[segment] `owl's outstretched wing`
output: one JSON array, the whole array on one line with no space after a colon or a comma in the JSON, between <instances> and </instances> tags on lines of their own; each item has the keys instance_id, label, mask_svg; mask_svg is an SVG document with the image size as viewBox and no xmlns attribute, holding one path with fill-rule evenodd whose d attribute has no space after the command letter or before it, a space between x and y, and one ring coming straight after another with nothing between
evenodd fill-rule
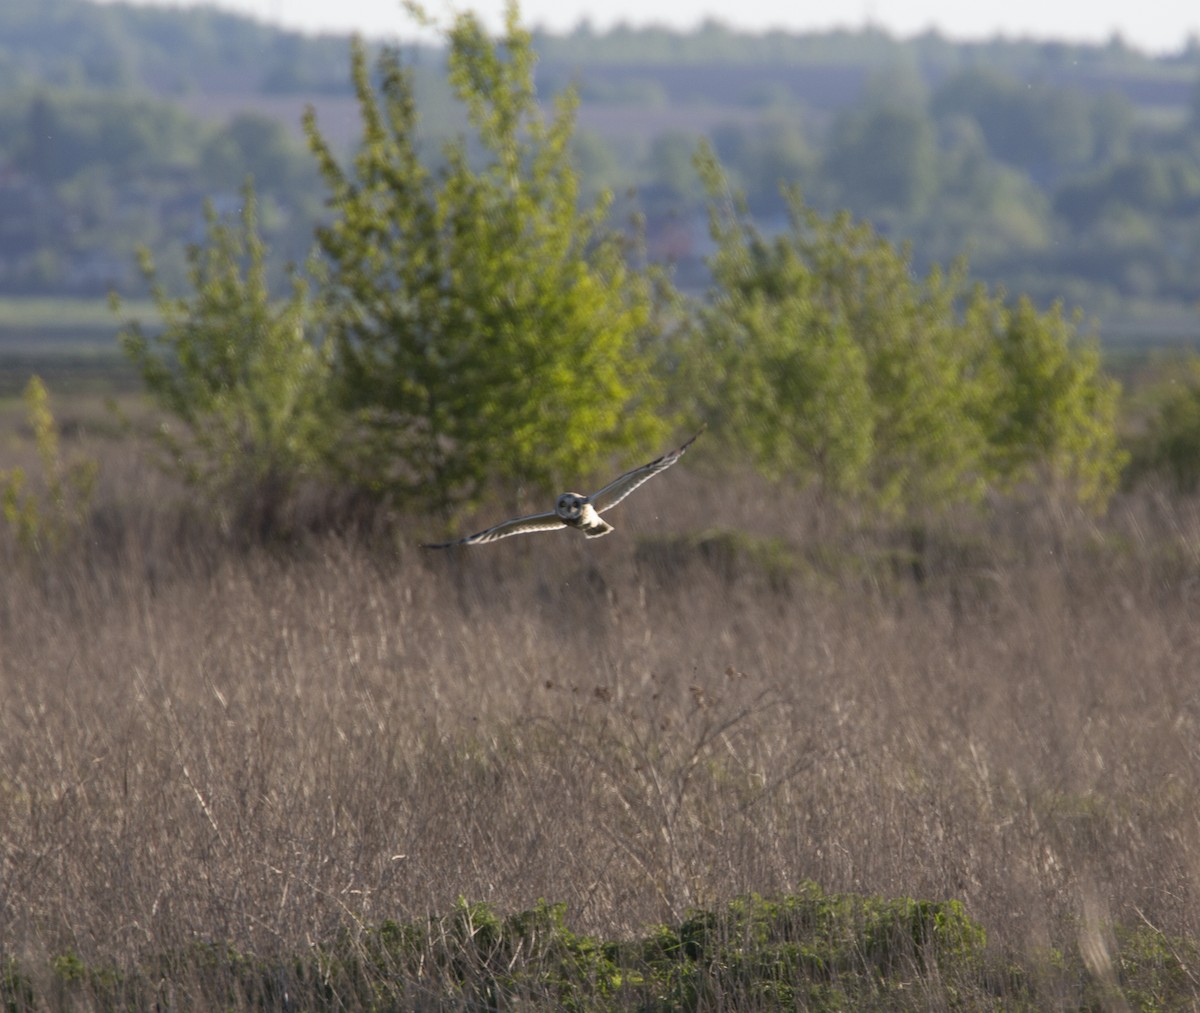
<instances>
[{"instance_id":1,"label":"owl's outstretched wing","mask_svg":"<svg viewBox=\"0 0 1200 1013\"><path fill-rule=\"evenodd\" d=\"M449 542L423 545L422 548L442 549L460 545L472 545L485 543L520 534L561 529L567 526L553 511L508 520L467 537Z\"/></svg>"},{"instance_id":2,"label":"owl's outstretched wing","mask_svg":"<svg viewBox=\"0 0 1200 1013\"><path fill-rule=\"evenodd\" d=\"M615 506L636 489L655 475L674 465L698 437L699 432L680 447L663 455L645 465L627 472L589 497L589 501L597 512L601 513Z\"/></svg>"}]
</instances>

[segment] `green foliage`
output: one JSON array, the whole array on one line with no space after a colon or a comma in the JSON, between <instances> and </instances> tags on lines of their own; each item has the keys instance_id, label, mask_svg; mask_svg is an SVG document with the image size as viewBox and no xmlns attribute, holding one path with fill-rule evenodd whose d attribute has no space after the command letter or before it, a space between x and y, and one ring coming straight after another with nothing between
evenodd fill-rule
<instances>
[{"instance_id":1,"label":"green foliage","mask_svg":"<svg viewBox=\"0 0 1200 1013\"><path fill-rule=\"evenodd\" d=\"M58 183L99 168L116 174L129 173L147 161L178 164L196 156L197 126L178 108L141 97L100 95L72 92L40 91L29 97L10 135L14 164L43 183Z\"/></svg>"},{"instance_id":2,"label":"green foliage","mask_svg":"<svg viewBox=\"0 0 1200 1013\"><path fill-rule=\"evenodd\" d=\"M4 242L0 244L0 272L6 292L24 294L33 292L105 296L110 288L141 295L134 254L139 245L152 246L163 282L175 292L186 284L185 237L195 235L200 192L231 200L248 173L262 182L260 192L272 213L266 220L272 278L281 277L286 261L302 259L311 244L311 224L318 212L319 181L306 148L278 121L243 115L220 127L186 112L176 103L140 93L40 88L0 94L0 151L6 151Z\"/></svg>"},{"instance_id":3,"label":"green foliage","mask_svg":"<svg viewBox=\"0 0 1200 1013\"><path fill-rule=\"evenodd\" d=\"M532 492L605 465L611 452L626 457L658 442L665 428L652 411L658 401L648 348L664 300L654 277L631 269L623 240L607 228L608 197L582 211L570 152L576 99L569 93L556 100L553 118L545 120L534 97L531 37L519 27L514 4L508 8L504 37L491 40L474 15L459 15L448 32L450 79L474 135L445 144L439 168L431 168L420 145L411 74L391 51L379 57L379 93L372 87L365 51L354 47L353 74L363 119L363 138L348 172L339 165L310 112L305 127L332 196L333 222L319 230L337 398L358 423L337 456L354 482L409 504L445 511L478 498L490 483L526 484Z\"/></svg>"},{"instance_id":4,"label":"green foliage","mask_svg":"<svg viewBox=\"0 0 1200 1013\"><path fill-rule=\"evenodd\" d=\"M847 322L832 315L800 253L784 236L774 242L764 239L749 222L744 210L723 212L714 201L710 224L718 249L712 261L713 290L707 303L698 307L697 322L705 354L698 356L693 337L680 352L685 386L699 393L707 415L720 416L729 441L743 448L762 473L774 478L788 476L801 485L813 481L836 493L858 492L865 484L873 439L866 358L849 332ZM708 157L698 163L712 196L723 183L715 159Z\"/></svg>"},{"instance_id":5,"label":"green foliage","mask_svg":"<svg viewBox=\"0 0 1200 1013\"><path fill-rule=\"evenodd\" d=\"M537 1007L572 1011L603 1008L622 984L622 971L616 961L616 947L573 933L565 924L566 905L541 901L532 909L502 918L488 904L470 903L461 898L447 917L431 917L425 922L399 923L391 920L355 939L345 939L320 954L321 975L340 1008L411 1007L419 998L461 1002L468 1008L512 1008L527 1001Z\"/></svg>"},{"instance_id":6,"label":"green foliage","mask_svg":"<svg viewBox=\"0 0 1200 1013\"><path fill-rule=\"evenodd\" d=\"M35 989L32 981L23 973L19 964L15 959L7 958L0 967L0 1007L8 1013L20 1013L34 1008Z\"/></svg>"},{"instance_id":7,"label":"green foliage","mask_svg":"<svg viewBox=\"0 0 1200 1013\"><path fill-rule=\"evenodd\" d=\"M975 349L956 325L954 307L966 269L960 264L947 274L935 266L924 279L917 280L908 249L898 250L865 223L856 223L844 212L827 221L795 199L791 239L794 249L813 277L818 303L832 325L843 329L864 364L871 446L866 483L876 504L889 513L912 514L979 497L983 487L977 464L982 435L970 416L975 395Z\"/></svg>"},{"instance_id":8,"label":"green foliage","mask_svg":"<svg viewBox=\"0 0 1200 1013\"><path fill-rule=\"evenodd\" d=\"M1091 99L1082 91L1043 84L1032 85L1016 76L989 69L972 68L949 77L938 89L932 100L933 111L939 116L966 114L976 119L983 131L992 152L1003 161L1028 167L1036 176L1044 176L1084 163L1098 146L1097 122L1120 130L1119 120L1114 119L1104 103Z\"/></svg>"},{"instance_id":9,"label":"green foliage","mask_svg":"<svg viewBox=\"0 0 1200 1013\"><path fill-rule=\"evenodd\" d=\"M806 883L798 893L773 900L754 895L735 899L721 909L692 911L678 928L661 927L645 942L644 955L653 982L668 989L657 996L655 1008L705 1009L720 995L741 1008L836 1008L881 1003L912 975L940 975L946 983L977 981L983 965L986 931L966 915L959 901L934 902L825 893L816 883Z\"/></svg>"},{"instance_id":10,"label":"green foliage","mask_svg":"<svg viewBox=\"0 0 1200 1013\"><path fill-rule=\"evenodd\" d=\"M311 166L307 166L302 146L279 120L262 115L244 113L236 116L208 139L201 153L201 167L207 186L223 190L235 190L248 174L256 180L269 181L274 191L311 189L307 178L311 173Z\"/></svg>"},{"instance_id":11,"label":"green foliage","mask_svg":"<svg viewBox=\"0 0 1200 1013\"><path fill-rule=\"evenodd\" d=\"M1154 474L1162 476L1178 491L1191 494L1200 488L1200 355L1192 354L1171 371L1171 375L1152 395L1154 403L1144 431L1134 443L1134 471L1137 475Z\"/></svg>"},{"instance_id":12,"label":"green foliage","mask_svg":"<svg viewBox=\"0 0 1200 1013\"><path fill-rule=\"evenodd\" d=\"M153 335L136 321L128 323L118 336L121 347L140 374L156 404L170 417L155 434L171 466L241 521L252 521L268 531L277 525L298 482L318 467L329 429L324 406L327 359L306 333L312 312L305 282L293 273L290 296L278 303L269 295L254 187L246 182L239 224L222 221L210 205L206 208L207 243L189 250L191 296L172 298L158 280L151 254L143 252L142 269L153 290L162 325Z\"/></svg>"},{"instance_id":13,"label":"green foliage","mask_svg":"<svg viewBox=\"0 0 1200 1013\"><path fill-rule=\"evenodd\" d=\"M1159 217L1188 217L1200 201L1200 172L1193 154L1181 152L1165 154L1145 152L1110 162L1104 169L1076 177L1061 187L1055 195L1054 210L1073 228L1083 230L1095 228L1105 220L1126 210Z\"/></svg>"},{"instance_id":14,"label":"green foliage","mask_svg":"<svg viewBox=\"0 0 1200 1013\"><path fill-rule=\"evenodd\" d=\"M28 422L32 430L41 474L32 480L20 466L0 471L0 515L13 531L23 549L36 554L60 551L76 535L87 518L98 469L97 463L89 459L64 460L61 450L59 431L50 408L48 391L38 376L33 376L27 384L24 395Z\"/></svg>"},{"instance_id":15,"label":"green foliage","mask_svg":"<svg viewBox=\"0 0 1200 1013\"><path fill-rule=\"evenodd\" d=\"M817 486L839 496L867 494L887 510L977 496L974 462L983 437L967 418L973 381L949 323L958 277L933 273L922 286L912 282L909 257L845 215L826 221L792 195L790 231L768 241L737 206L721 201L722 176L714 160L705 153L700 161L713 202L713 235L719 249L712 261L714 288L707 307L700 309L697 364L720 379L706 394L708 413L721 421L732 443L746 447L754 464L768 476Z\"/></svg>"},{"instance_id":16,"label":"green foliage","mask_svg":"<svg viewBox=\"0 0 1200 1013\"><path fill-rule=\"evenodd\" d=\"M194 86L208 94L229 90L230 78L240 82L248 71L267 84L277 78L281 65L294 68L288 78L295 89L330 90L344 63L344 40L326 35L311 37L284 31L252 17L214 8L189 10L88 3L84 0L8 0L0 6L0 83L21 84L31 80L78 87L93 91L123 87L139 90L158 88L179 92Z\"/></svg>"},{"instance_id":17,"label":"green foliage","mask_svg":"<svg viewBox=\"0 0 1200 1013\"><path fill-rule=\"evenodd\" d=\"M1100 351L1094 342L1079 342L1074 323L1065 317L1060 304L1041 314L1026 297L1010 306L979 291L967 311L966 327L981 332L987 356L984 365L983 422L988 441L987 472L999 485L1009 487L1039 475L1067 482L1078 501L1102 508L1115 489L1128 456L1118 446L1116 423L1120 390L1118 383L1102 373Z\"/></svg>"},{"instance_id":18,"label":"green foliage","mask_svg":"<svg viewBox=\"0 0 1200 1013\"><path fill-rule=\"evenodd\" d=\"M1091 972L1077 945L1031 954L988 954L986 931L956 902L827 893L814 883L803 883L795 893L777 897L743 896L711 908L690 910L678 924L653 926L633 940L611 941L572 932L565 922L566 906L539 901L534 908L504 917L488 905L460 900L446 917L358 926L309 952L268 961L221 943L200 942L129 967L87 962L70 952L49 959L47 975L9 959L0 972L0 1005L14 1011L58 1007L116 1009L153 1007L167 996L185 995L198 1008L349 1010L421 1009L614 1011L787 1010L916 1010L944 1004L963 1009L1040 1009L1074 1002L1080 1008L1190 1009L1195 1003L1197 943L1149 928L1113 926L1115 975L1102 981Z\"/></svg>"},{"instance_id":19,"label":"green foliage","mask_svg":"<svg viewBox=\"0 0 1200 1013\"><path fill-rule=\"evenodd\" d=\"M186 990L195 1008L213 1009L224 1008L277 1009L284 997L278 968L223 943L197 942L182 949L154 955L138 966L122 966L106 961L87 962L72 950L49 959L49 986L53 991L52 1008L87 1008L113 1011L161 1005L163 990ZM42 1004L31 1002L15 1009L41 1009Z\"/></svg>"},{"instance_id":20,"label":"green foliage","mask_svg":"<svg viewBox=\"0 0 1200 1013\"><path fill-rule=\"evenodd\" d=\"M891 98L874 106L854 107L835 121L824 171L844 202L867 213L875 210L918 214L923 212L938 188L938 156L934 123L922 108L898 104Z\"/></svg>"},{"instance_id":21,"label":"green foliage","mask_svg":"<svg viewBox=\"0 0 1200 1013\"><path fill-rule=\"evenodd\" d=\"M910 255L844 213L827 220L791 194L790 230L769 240L750 223L743 204L724 198L724 176L712 155L703 149L698 160L712 200L713 289L678 357L692 364L685 381L699 390L701 374L716 378L701 395L705 412L764 474L868 502L888 513L911 516L978 499L990 484L1009 488L1040 470L1068 482L1079 500L1102 504L1113 489L1122 461L1115 439L1116 385L1102 376L1096 348L1077 343L1073 326L1057 308L1040 315L1027 299L1011 307L981 286L968 289L965 262L916 280Z\"/></svg>"},{"instance_id":22,"label":"green foliage","mask_svg":"<svg viewBox=\"0 0 1200 1013\"><path fill-rule=\"evenodd\" d=\"M1196 980L1193 970L1200 955L1200 944L1189 938L1172 937L1148 925L1140 925L1133 929L1118 927L1115 932L1119 953L1118 974L1122 997L1134 1008L1145 1010L1184 1010L1194 1008L1195 998L1187 995L1195 988Z\"/></svg>"},{"instance_id":23,"label":"green foliage","mask_svg":"<svg viewBox=\"0 0 1200 1013\"><path fill-rule=\"evenodd\" d=\"M745 192L751 212L755 214L774 214L786 209L781 194L781 184L807 183L814 176L817 163L816 149L811 146L795 115L781 109L761 119L754 127L737 122L718 125L709 134L715 150L726 171Z\"/></svg>"},{"instance_id":24,"label":"green foliage","mask_svg":"<svg viewBox=\"0 0 1200 1013\"><path fill-rule=\"evenodd\" d=\"M974 260L1011 258L1016 251L1041 250L1048 246L1054 221L1047 196L1023 171L995 160L989 153L981 130L970 117L955 117L939 124L938 190L926 216L908 222L915 241L928 259L950 259L969 249Z\"/></svg>"},{"instance_id":25,"label":"green foliage","mask_svg":"<svg viewBox=\"0 0 1200 1013\"><path fill-rule=\"evenodd\" d=\"M540 88L576 77L588 102L634 104L634 118L613 115L581 153L581 192L622 188L636 176L648 142L679 129L687 104L726 109L746 136L734 151L714 137L756 215L780 214L778 182L802 182L809 198L826 211L837 201L916 243L920 261L947 260L968 249L977 274L1046 303L1064 294L1106 313L1125 309L1116 299L1130 295L1179 308L1194 301L1199 255L1195 174L1198 127L1192 54L1151 56L1120 46L1081 46L1014 40L959 44L928 33L906 41L879 31L746 34L710 22L690 32L628 27L537 36ZM181 96L199 115L210 101L348 92L344 37L305 37L225 12L65 0L11 0L0 7L0 146L7 156L11 211L5 214L0 277L8 291L94 294L112 285L131 292L139 282L127 254L137 242L153 246L162 276L171 287L186 284L182 241L194 225L189 208L194 193L235 187L248 170L285 213L270 229L274 267L302 258L318 215L312 177L275 128L256 131L250 116L220 127L180 112ZM463 111L446 109L445 90L419 87L419 104L434 133L456 130ZM681 180L677 143L661 145L662 163L645 176ZM440 78L440 55L412 46L418 78ZM836 128L812 132L807 125L832 118ZM980 142L963 149L964 129Z\"/></svg>"}]
</instances>

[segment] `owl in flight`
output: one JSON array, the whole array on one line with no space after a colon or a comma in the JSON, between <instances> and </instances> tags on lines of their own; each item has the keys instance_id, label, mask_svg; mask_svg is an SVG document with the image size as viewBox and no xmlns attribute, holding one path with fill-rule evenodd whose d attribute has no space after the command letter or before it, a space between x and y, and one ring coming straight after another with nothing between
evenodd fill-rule
<instances>
[{"instance_id":1,"label":"owl in flight","mask_svg":"<svg viewBox=\"0 0 1200 1013\"><path fill-rule=\"evenodd\" d=\"M681 446L642 466L627 472L588 497L567 491L559 496L554 511L507 520L475 534L450 542L424 545L423 548L446 548L454 546L482 544L515 535L571 527L581 530L587 538L602 537L615 529L599 515L615 506L652 477L675 464L697 438L699 432Z\"/></svg>"}]
</instances>

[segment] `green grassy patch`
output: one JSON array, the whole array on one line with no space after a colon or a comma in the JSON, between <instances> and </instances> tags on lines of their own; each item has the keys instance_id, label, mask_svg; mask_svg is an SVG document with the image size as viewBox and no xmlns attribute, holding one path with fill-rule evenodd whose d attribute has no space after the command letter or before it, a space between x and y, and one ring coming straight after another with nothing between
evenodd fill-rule
<instances>
[{"instance_id":1,"label":"green grassy patch","mask_svg":"<svg viewBox=\"0 0 1200 1013\"><path fill-rule=\"evenodd\" d=\"M1062 1008L1099 1008L1108 1005L1150 1010L1191 1008L1196 990L1188 969L1198 954L1195 941L1169 938L1145 926L1111 933L1117 953L1103 970L1077 951L1010 960L987 953L985 930L956 902L827 893L810 882L794 894L770 899L751 894L710 909L695 909L677 924L653 926L638 940L611 941L573 932L565 922L566 905L545 903L504 918L487 904L460 902L448 915L344 930L337 938L289 958L254 956L219 943L201 942L130 968L88 964L74 953L61 954L35 970L9 960L0 978L0 1004L14 1012L41 1008L148 1008L186 998L189 1008L388 1010L414 1009L610 1011L793 1010L1038 1009L1049 1001Z\"/></svg>"}]
</instances>

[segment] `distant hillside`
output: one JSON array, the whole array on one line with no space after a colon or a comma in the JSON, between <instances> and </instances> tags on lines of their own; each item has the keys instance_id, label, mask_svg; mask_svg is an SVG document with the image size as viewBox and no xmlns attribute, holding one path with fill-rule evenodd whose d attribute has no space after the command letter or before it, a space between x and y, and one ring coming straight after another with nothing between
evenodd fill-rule
<instances>
[{"instance_id":1,"label":"distant hillside","mask_svg":"<svg viewBox=\"0 0 1200 1013\"><path fill-rule=\"evenodd\" d=\"M612 93L640 80L653 80L671 102L716 101L753 104L785 96L822 108L855 101L870 73L899 66L912 67L932 86L959 70L982 66L1046 84L1069 84L1089 92L1115 89L1140 105L1185 105L1200 69L1200 46L1194 43L1174 56L1152 57L1115 40L1104 46L998 39L981 43L955 43L933 32L903 40L880 30L747 34L710 22L691 32L621 27L595 33L585 25L566 35L536 34L542 89L555 92L564 81L577 80L585 90ZM161 7L76 0L6 0L0 7L0 86L42 85L145 89L160 94L348 94L346 35L311 36L210 7Z\"/></svg>"},{"instance_id":2,"label":"distant hillside","mask_svg":"<svg viewBox=\"0 0 1200 1013\"><path fill-rule=\"evenodd\" d=\"M692 32L620 27L598 34L585 25L566 35L539 34L537 44L544 68L556 75L578 78L586 87L610 85L619 80L656 80L673 102L715 98L730 102L761 102L764 96L789 97L819 108L833 108L858 99L870 74L901 67L911 69L931 87L964 70L981 67L1037 83L1075 87L1091 94L1115 89L1139 105L1179 106L1188 103L1200 66L1200 45L1194 41L1174 56L1154 57L1127 46L1117 38L1102 46L998 38L984 42L954 42L933 31L907 40L876 29L798 33L777 31L760 34L736 32L711 21Z\"/></svg>"},{"instance_id":3,"label":"distant hillside","mask_svg":"<svg viewBox=\"0 0 1200 1013\"><path fill-rule=\"evenodd\" d=\"M345 37L313 37L278 29L252 19L211 8L146 7L122 3L100 5L82 0L5 0L0 6L0 88L9 89L30 85L141 89L164 95L180 95L195 91L216 93L347 92Z\"/></svg>"},{"instance_id":4,"label":"distant hillside","mask_svg":"<svg viewBox=\"0 0 1200 1013\"><path fill-rule=\"evenodd\" d=\"M617 207L644 215L650 254L674 263L678 281L696 291L706 284L707 227L703 196L690 161L698 139L707 138L764 232L787 224L780 183L796 186L819 211L847 209L897 240L911 241L918 269L968 254L974 275L1045 303L1059 298L1108 324L1123 315L1176 320L1193 315L1200 291L1200 42L1169 56L1149 56L1115 38L1103 46L1006 39L959 44L932 32L905 40L879 30L751 34L710 23L688 32L620 27L599 33L584 25L565 35L535 33L538 91L547 100L573 85L581 96L574 145L584 195L607 189L621 196ZM312 37L211 8L148 7L74 0L0 0L0 295L137 291L132 249L141 243L155 250L170 282L181 278L183 248L196 237L203 200L234 208L240 183L251 173L267 203L271 252L276 264L303 258L326 196L299 133L302 111L311 103L327 141L346 152L360 134L359 110L349 82L348 36ZM463 128L463 111L451 98L439 49L409 46L403 56L415 74L424 148L435 162L441 139Z\"/></svg>"}]
</instances>

